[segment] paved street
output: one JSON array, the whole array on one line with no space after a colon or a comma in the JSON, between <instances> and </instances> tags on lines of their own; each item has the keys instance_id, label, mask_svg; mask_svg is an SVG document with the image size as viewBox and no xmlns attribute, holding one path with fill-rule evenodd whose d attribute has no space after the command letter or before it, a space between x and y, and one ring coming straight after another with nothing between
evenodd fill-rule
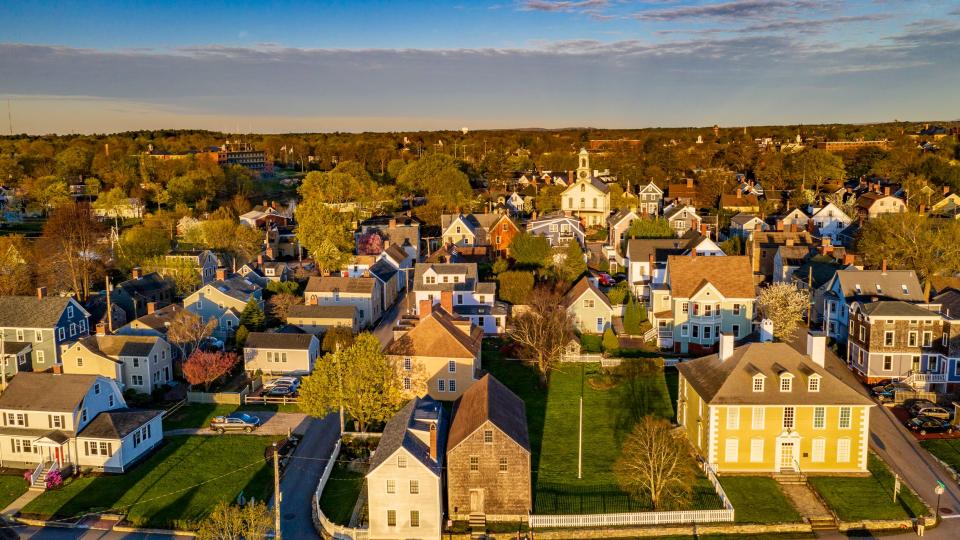
<instances>
[{"instance_id":1,"label":"paved street","mask_svg":"<svg viewBox=\"0 0 960 540\"><path fill-rule=\"evenodd\" d=\"M332 414L323 419L310 418L305 434L288 465L281 482L281 528L283 537L289 539L319 538L312 521L312 497L328 458L339 436L339 422L336 414Z\"/></svg>"},{"instance_id":2,"label":"paved street","mask_svg":"<svg viewBox=\"0 0 960 540\"><path fill-rule=\"evenodd\" d=\"M408 288L401 295L396 303L382 316L381 321L373 331L374 335L378 338L382 346L386 346L392 338L392 329L396 320L403 314L409 312L412 307L412 295L407 294Z\"/></svg>"},{"instance_id":3,"label":"paved street","mask_svg":"<svg viewBox=\"0 0 960 540\"><path fill-rule=\"evenodd\" d=\"M50 527L46 528L28 527L17 527L13 529L17 531L19 539L46 540L170 540L191 537L166 535L137 533L129 533L105 531L61 528Z\"/></svg>"}]
</instances>

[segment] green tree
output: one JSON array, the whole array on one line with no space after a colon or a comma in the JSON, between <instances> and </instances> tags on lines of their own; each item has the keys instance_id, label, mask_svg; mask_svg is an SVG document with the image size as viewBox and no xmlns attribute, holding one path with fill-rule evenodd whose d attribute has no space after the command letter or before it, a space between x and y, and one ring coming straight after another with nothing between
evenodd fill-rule
<instances>
[{"instance_id":1,"label":"green tree","mask_svg":"<svg viewBox=\"0 0 960 540\"><path fill-rule=\"evenodd\" d=\"M210 514L201 521L196 536L199 540L222 540L255 539L266 538L273 526L272 516L265 502L256 502L252 501L248 504L237 506L221 501L215 506Z\"/></svg>"},{"instance_id":2,"label":"green tree","mask_svg":"<svg viewBox=\"0 0 960 540\"><path fill-rule=\"evenodd\" d=\"M98 210L105 212L108 217L118 218L122 209L128 204L127 196L122 188L116 187L106 191L102 191L94 202L93 207Z\"/></svg>"},{"instance_id":3,"label":"green tree","mask_svg":"<svg viewBox=\"0 0 960 540\"><path fill-rule=\"evenodd\" d=\"M857 244L857 250L869 267L880 268L885 260L889 268L915 270L921 281L925 281L932 275L952 275L960 271L960 251L955 243L960 236L960 220L933 220L912 212L896 214L886 214L867 221L862 229Z\"/></svg>"},{"instance_id":4,"label":"green tree","mask_svg":"<svg viewBox=\"0 0 960 540\"><path fill-rule=\"evenodd\" d=\"M326 271L337 270L344 264L352 252L353 246L353 238L349 228L349 224L343 215L335 209L330 208L314 198L302 200L296 211L297 223L296 234L299 241L309 252L319 270Z\"/></svg>"},{"instance_id":5,"label":"green tree","mask_svg":"<svg viewBox=\"0 0 960 540\"><path fill-rule=\"evenodd\" d=\"M641 306L639 306L635 298L631 296L625 310L623 319L624 329L627 334L632 335L641 335L640 324L646 318L641 316Z\"/></svg>"},{"instance_id":6,"label":"green tree","mask_svg":"<svg viewBox=\"0 0 960 540\"><path fill-rule=\"evenodd\" d=\"M552 251L549 243L545 237L531 235L525 231L520 231L514 237L510 244L510 253L512 258L520 265L525 267L538 268L547 266L552 255Z\"/></svg>"},{"instance_id":7,"label":"green tree","mask_svg":"<svg viewBox=\"0 0 960 540\"><path fill-rule=\"evenodd\" d=\"M327 329L324 334L321 346L322 351L326 353L339 351L340 349L348 347L354 343L355 337L351 328L339 325Z\"/></svg>"},{"instance_id":8,"label":"green tree","mask_svg":"<svg viewBox=\"0 0 960 540\"><path fill-rule=\"evenodd\" d=\"M609 354L615 354L619 349L619 342L617 337L611 327L607 327L603 333L602 342L602 346L604 351Z\"/></svg>"},{"instance_id":9,"label":"green tree","mask_svg":"<svg viewBox=\"0 0 960 540\"><path fill-rule=\"evenodd\" d=\"M243 347L249 335L249 331L245 325L241 324L236 330L234 336L234 340L235 346L239 348Z\"/></svg>"},{"instance_id":10,"label":"green tree","mask_svg":"<svg viewBox=\"0 0 960 540\"><path fill-rule=\"evenodd\" d=\"M172 283L177 296L183 297L195 291L201 284L200 268L197 264L185 258L180 257L168 259L162 255L145 260L141 266L148 272L157 272L163 275Z\"/></svg>"},{"instance_id":11,"label":"green tree","mask_svg":"<svg viewBox=\"0 0 960 540\"><path fill-rule=\"evenodd\" d=\"M584 254L578 242L571 240L563 250L564 255L563 259L558 268L558 275L561 280L572 283L587 271L587 264L584 258Z\"/></svg>"},{"instance_id":12,"label":"green tree","mask_svg":"<svg viewBox=\"0 0 960 540\"><path fill-rule=\"evenodd\" d=\"M502 258L497 258L493 264L491 270L495 274L499 274L508 270L509 270L509 263L506 259Z\"/></svg>"},{"instance_id":13,"label":"green tree","mask_svg":"<svg viewBox=\"0 0 960 540\"><path fill-rule=\"evenodd\" d=\"M265 314L255 299L251 298L247 303L242 312L240 318L240 324L253 331L262 331L265 325L266 319Z\"/></svg>"},{"instance_id":14,"label":"green tree","mask_svg":"<svg viewBox=\"0 0 960 540\"><path fill-rule=\"evenodd\" d=\"M397 180L397 187L403 195L426 195L434 189L435 184L439 183L439 179L445 177L450 170L459 171L455 161L450 155L434 153L426 155L417 160L410 162L400 173ZM466 175L461 179L466 181Z\"/></svg>"},{"instance_id":15,"label":"green tree","mask_svg":"<svg viewBox=\"0 0 960 540\"><path fill-rule=\"evenodd\" d=\"M801 189L811 188L818 193L827 180L842 180L846 177L843 161L840 157L824 150L809 148L797 153L789 155L786 162L788 174L795 180L799 180Z\"/></svg>"},{"instance_id":16,"label":"green tree","mask_svg":"<svg viewBox=\"0 0 960 540\"><path fill-rule=\"evenodd\" d=\"M663 218L658 217L656 218L643 218L634 220L630 225L627 234L627 238L637 238L641 239L658 238L672 238L676 236L675 232L670 225L669 221Z\"/></svg>"},{"instance_id":17,"label":"green tree","mask_svg":"<svg viewBox=\"0 0 960 540\"><path fill-rule=\"evenodd\" d=\"M499 284L499 295L501 299L512 304L524 304L532 291L534 284L534 276L532 272L526 271L507 271L499 274L497 277Z\"/></svg>"},{"instance_id":18,"label":"green tree","mask_svg":"<svg viewBox=\"0 0 960 540\"><path fill-rule=\"evenodd\" d=\"M116 250L117 261L121 269L127 270L147 264L152 260L169 252L171 243L167 232L158 228L139 225L130 228L123 232Z\"/></svg>"},{"instance_id":19,"label":"green tree","mask_svg":"<svg viewBox=\"0 0 960 540\"><path fill-rule=\"evenodd\" d=\"M608 290L607 295L612 305L621 305L630 297L629 284L625 281L623 281Z\"/></svg>"},{"instance_id":20,"label":"green tree","mask_svg":"<svg viewBox=\"0 0 960 540\"><path fill-rule=\"evenodd\" d=\"M369 332L358 335L353 344L336 352L327 354L316 362L313 373L304 378L300 390L300 405L302 410L311 416L322 417L334 411L340 411L342 432L345 418L346 414L355 421L358 430L365 431L372 422L386 421L400 408L405 399L402 389L403 382L401 373L397 366L383 354L379 340Z\"/></svg>"},{"instance_id":21,"label":"green tree","mask_svg":"<svg viewBox=\"0 0 960 540\"><path fill-rule=\"evenodd\" d=\"M789 283L774 283L760 290L757 299L757 308L764 319L773 321L774 335L780 341L788 342L793 336L798 326L802 322L803 316L809 305L809 299L807 293L798 289L796 285Z\"/></svg>"}]
</instances>

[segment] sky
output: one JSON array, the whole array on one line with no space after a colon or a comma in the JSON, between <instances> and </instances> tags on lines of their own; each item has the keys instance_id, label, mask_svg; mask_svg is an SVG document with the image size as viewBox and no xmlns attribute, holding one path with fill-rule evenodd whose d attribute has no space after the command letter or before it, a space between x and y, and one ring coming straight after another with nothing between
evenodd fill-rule
<instances>
[{"instance_id":1,"label":"sky","mask_svg":"<svg viewBox=\"0 0 960 540\"><path fill-rule=\"evenodd\" d=\"M960 117L960 1L899 0L543 0L264 2L237 0L99 2L0 0L0 96L12 122L0 122L0 132L53 133L99 133L141 129L192 128L248 133L573 127L623 128L954 119Z\"/></svg>"}]
</instances>

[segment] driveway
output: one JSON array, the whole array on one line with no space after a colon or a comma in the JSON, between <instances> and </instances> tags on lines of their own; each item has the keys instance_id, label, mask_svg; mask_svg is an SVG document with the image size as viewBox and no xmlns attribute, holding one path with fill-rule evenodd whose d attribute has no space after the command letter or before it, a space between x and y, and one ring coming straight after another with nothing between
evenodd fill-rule
<instances>
[{"instance_id":1,"label":"driveway","mask_svg":"<svg viewBox=\"0 0 960 540\"><path fill-rule=\"evenodd\" d=\"M252 433L259 435L286 435L291 432L303 435L307 431L311 420L303 413L257 411L241 411L253 416L259 417L262 422L260 427ZM207 427L201 428L188 428L167 430L163 433L167 435L219 435ZM230 431L225 434L244 434L244 431Z\"/></svg>"},{"instance_id":2,"label":"driveway","mask_svg":"<svg viewBox=\"0 0 960 540\"><path fill-rule=\"evenodd\" d=\"M308 418L304 436L289 462L281 480L281 529L283 538L293 539L320 538L314 527L312 519L312 498L324 468L339 436L339 421L336 414L332 414L322 419Z\"/></svg>"},{"instance_id":3,"label":"driveway","mask_svg":"<svg viewBox=\"0 0 960 540\"><path fill-rule=\"evenodd\" d=\"M403 291L403 292L393 306L384 313L379 324L374 328L373 333L381 343L381 347L385 347L393 338L392 330L395 322L401 315L410 312L413 295L408 294L409 287Z\"/></svg>"}]
</instances>

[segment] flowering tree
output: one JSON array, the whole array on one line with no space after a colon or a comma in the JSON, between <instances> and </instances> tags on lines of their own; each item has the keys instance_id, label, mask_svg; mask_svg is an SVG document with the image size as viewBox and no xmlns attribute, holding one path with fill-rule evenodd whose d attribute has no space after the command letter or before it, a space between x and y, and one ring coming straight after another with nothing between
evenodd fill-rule
<instances>
[{"instance_id":1,"label":"flowering tree","mask_svg":"<svg viewBox=\"0 0 960 540\"><path fill-rule=\"evenodd\" d=\"M200 350L195 350L183 365L183 375L191 385L204 385L204 391L208 390L211 383L229 372L238 363L238 356L234 353L229 353L217 351L213 352L208 352Z\"/></svg>"},{"instance_id":2,"label":"flowering tree","mask_svg":"<svg viewBox=\"0 0 960 540\"><path fill-rule=\"evenodd\" d=\"M757 301L757 306L763 318L773 321L774 335L779 341L787 341L792 338L798 324L802 322L804 312L807 308L809 303L807 294L797 288L793 283L775 283L760 290Z\"/></svg>"}]
</instances>

